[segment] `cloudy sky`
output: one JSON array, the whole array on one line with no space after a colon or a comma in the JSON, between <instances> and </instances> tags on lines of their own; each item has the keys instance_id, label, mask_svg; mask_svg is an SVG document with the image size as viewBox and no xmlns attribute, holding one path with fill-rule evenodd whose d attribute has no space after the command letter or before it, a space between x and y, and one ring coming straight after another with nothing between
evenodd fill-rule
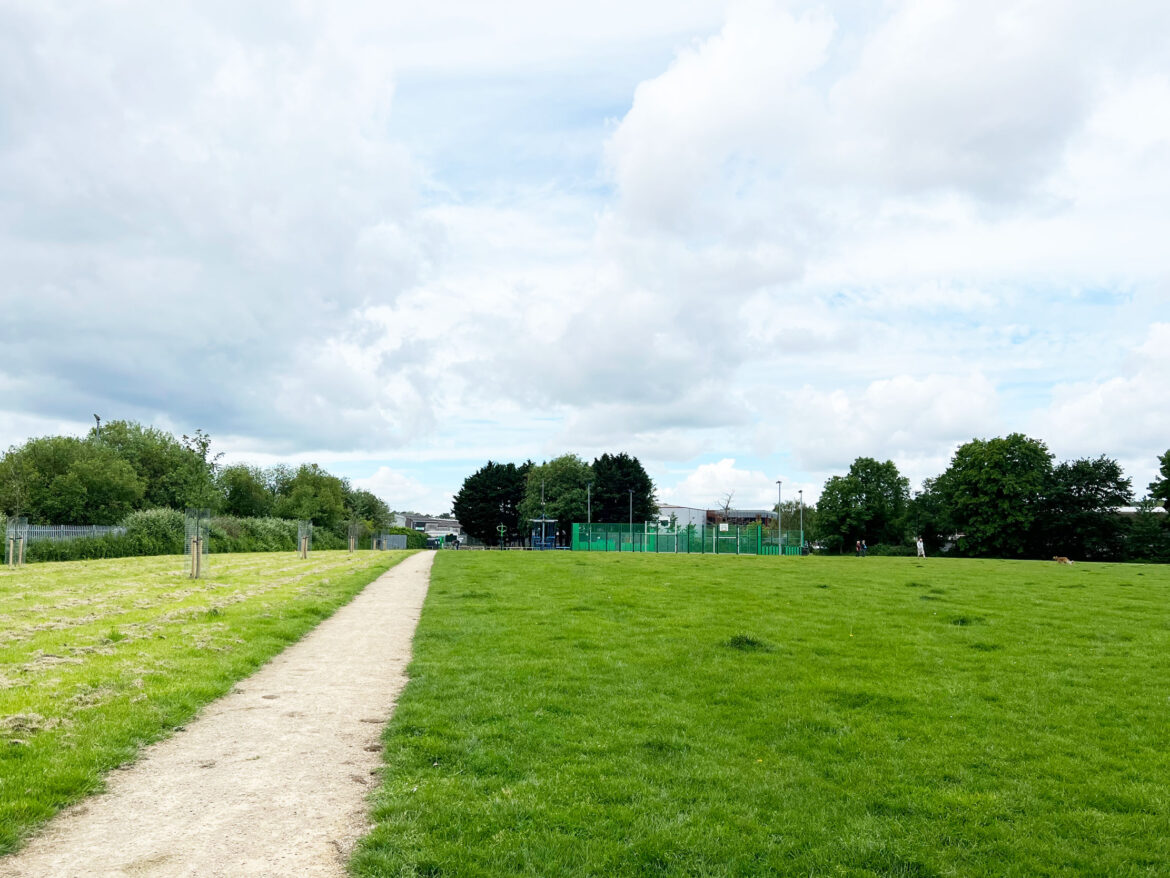
<instances>
[{"instance_id":1,"label":"cloudy sky","mask_svg":"<svg viewBox=\"0 0 1170 878\"><path fill-rule=\"evenodd\" d=\"M1044 440L1059 459L1105 454L1120 460L1141 495L1170 439L1170 11L1164 0L709 2L705 0L316 3L0 1L0 444L90 427L93 412L188 432L202 426L231 461L315 460L402 508L443 512L465 476L485 462L628 450L646 463L664 501L705 506L731 490L749 506L803 489L807 500L859 455L893 459L914 484L943 470L958 443L1019 431Z\"/></svg>"}]
</instances>

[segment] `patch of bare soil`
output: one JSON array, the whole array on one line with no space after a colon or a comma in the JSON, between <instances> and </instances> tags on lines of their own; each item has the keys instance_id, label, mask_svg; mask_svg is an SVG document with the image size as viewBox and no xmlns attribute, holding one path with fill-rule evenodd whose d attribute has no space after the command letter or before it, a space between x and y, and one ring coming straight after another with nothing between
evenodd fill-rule
<instances>
[{"instance_id":1,"label":"patch of bare soil","mask_svg":"<svg viewBox=\"0 0 1170 878\"><path fill-rule=\"evenodd\" d=\"M180 733L145 750L137 764L108 778L108 791L63 812L23 850L0 861L0 877L75 876L343 876L351 848L368 829L368 796L375 785L381 757L380 734L403 686L414 632L428 585L434 552L414 554L369 585L360 595L226 696L208 707Z\"/></svg>"}]
</instances>

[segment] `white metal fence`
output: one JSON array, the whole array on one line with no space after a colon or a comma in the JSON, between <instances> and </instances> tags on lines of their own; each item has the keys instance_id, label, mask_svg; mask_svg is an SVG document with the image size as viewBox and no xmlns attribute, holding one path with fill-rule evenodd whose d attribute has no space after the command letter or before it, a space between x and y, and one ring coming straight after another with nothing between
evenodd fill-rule
<instances>
[{"instance_id":1,"label":"white metal fence","mask_svg":"<svg viewBox=\"0 0 1170 878\"><path fill-rule=\"evenodd\" d=\"M71 525L28 525L26 536L27 542L50 541L65 541L82 538L125 534L127 529L123 526Z\"/></svg>"}]
</instances>

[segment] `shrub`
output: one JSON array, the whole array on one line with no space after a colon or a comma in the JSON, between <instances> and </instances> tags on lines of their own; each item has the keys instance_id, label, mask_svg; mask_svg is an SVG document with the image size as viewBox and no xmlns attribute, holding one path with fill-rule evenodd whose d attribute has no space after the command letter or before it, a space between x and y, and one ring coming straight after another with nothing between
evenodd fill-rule
<instances>
[{"instance_id":1,"label":"shrub","mask_svg":"<svg viewBox=\"0 0 1170 878\"><path fill-rule=\"evenodd\" d=\"M880 556L913 557L917 555L916 547L911 545L891 544L876 544L868 547L868 555Z\"/></svg>"}]
</instances>

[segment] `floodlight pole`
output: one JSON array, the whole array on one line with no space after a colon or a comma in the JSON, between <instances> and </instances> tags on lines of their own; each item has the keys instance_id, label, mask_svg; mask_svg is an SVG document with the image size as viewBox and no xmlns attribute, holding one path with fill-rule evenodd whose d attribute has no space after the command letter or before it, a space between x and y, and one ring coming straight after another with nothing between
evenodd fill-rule
<instances>
[{"instance_id":1,"label":"floodlight pole","mask_svg":"<svg viewBox=\"0 0 1170 878\"><path fill-rule=\"evenodd\" d=\"M94 416L96 424L96 439L100 441L100 432L101 420L99 415L95 413Z\"/></svg>"},{"instance_id":2,"label":"floodlight pole","mask_svg":"<svg viewBox=\"0 0 1170 878\"><path fill-rule=\"evenodd\" d=\"M778 555L783 556L782 545L782 481L777 479L776 483L778 487L777 521L778 523Z\"/></svg>"},{"instance_id":3,"label":"floodlight pole","mask_svg":"<svg viewBox=\"0 0 1170 878\"><path fill-rule=\"evenodd\" d=\"M632 487L629 491L629 520L631 543L631 551L634 552L634 546L632 524L632 507L633 491Z\"/></svg>"},{"instance_id":4,"label":"floodlight pole","mask_svg":"<svg viewBox=\"0 0 1170 878\"><path fill-rule=\"evenodd\" d=\"M803 554L805 541L803 529L803 489L799 489L798 491L800 503L800 522L801 544L801 551Z\"/></svg>"},{"instance_id":5,"label":"floodlight pole","mask_svg":"<svg viewBox=\"0 0 1170 878\"><path fill-rule=\"evenodd\" d=\"M591 493L592 483L587 483L587 522L591 528Z\"/></svg>"}]
</instances>

